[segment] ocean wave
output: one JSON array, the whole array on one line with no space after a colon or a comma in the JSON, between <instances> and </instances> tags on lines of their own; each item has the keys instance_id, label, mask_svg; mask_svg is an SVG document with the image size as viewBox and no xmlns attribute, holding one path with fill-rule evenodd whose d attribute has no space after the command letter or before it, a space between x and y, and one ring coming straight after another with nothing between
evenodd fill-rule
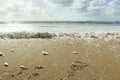
<instances>
[{"instance_id":1,"label":"ocean wave","mask_svg":"<svg viewBox=\"0 0 120 80\"><path fill-rule=\"evenodd\" d=\"M7 33L0 33L0 38L3 39L23 39L36 38L51 38L56 36L54 33L42 32L43 33L39 32L11 32Z\"/></svg>"},{"instance_id":2,"label":"ocean wave","mask_svg":"<svg viewBox=\"0 0 120 80\"><path fill-rule=\"evenodd\" d=\"M113 40L120 40L120 32L101 32L97 33L95 32L81 33L55 33L41 32L11 32L7 33L0 33L0 38L3 39L23 39L38 38L49 39L56 38L69 37L74 38L78 38L86 40L88 39L92 39L96 40L101 39L106 41Z\"/></svg>"}]
</instances>

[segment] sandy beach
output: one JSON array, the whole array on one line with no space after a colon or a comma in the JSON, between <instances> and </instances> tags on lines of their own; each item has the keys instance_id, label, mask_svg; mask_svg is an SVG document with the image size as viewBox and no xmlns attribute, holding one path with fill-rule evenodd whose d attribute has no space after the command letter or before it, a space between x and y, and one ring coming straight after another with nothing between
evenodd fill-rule
<instances>
[{"instance_id":1,"label":"sandy beach","mask_svg":"<svg viewBox=\"0 0 120 80\"><path fill-rule=\"evenodd\" d=\"M120 40L117 40L113 39L109 40L99 39L93 36L92 36L88 39L68 37L61 37L49 39L40 39L42 38L36 39L1 39L0 42L0 50L1 54L0 59L0 80L119 80L120 78Z\"/></svg>"},{"instance_id":2,"label":"sandy beach","mask_svg":"<svg viewBox=\"0 0 120 80\"><path fill-rule=\"evenodd\" d=\"M120 0L0 0L0 80L120 80Z\"/></svg>"}]
</instances>

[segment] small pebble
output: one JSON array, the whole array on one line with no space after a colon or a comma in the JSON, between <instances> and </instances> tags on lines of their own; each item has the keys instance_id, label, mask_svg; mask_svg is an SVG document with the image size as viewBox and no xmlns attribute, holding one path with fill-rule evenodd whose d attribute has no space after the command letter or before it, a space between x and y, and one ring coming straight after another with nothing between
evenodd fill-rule
<instances>
[{"instance_id":1,"label":"small pebble","mask_svg":"<svg viewBox=\"0 0 120 80\"><path fill-rule=\"evenodd\" d=\"M11 74L11 77L14 77L14 74Z\"/></svg>"},{"instance_id":2,"label":"small pebble","mask_svg":"<svg viewBox=\"0 0 120 80\"><path fill-rule=\"evenodd\" d=\"M0 79L1 80L2 80L1 76Z\"/></svg>"}]
</instances>

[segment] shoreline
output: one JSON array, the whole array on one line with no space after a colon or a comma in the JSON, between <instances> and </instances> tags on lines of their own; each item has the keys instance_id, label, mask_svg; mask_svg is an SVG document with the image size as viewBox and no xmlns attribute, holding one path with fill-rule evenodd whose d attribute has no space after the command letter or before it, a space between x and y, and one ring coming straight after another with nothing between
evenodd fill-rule
<instances>
[{"instance_id":1,"label":"shoreline","mask_svg":"<svg viewBox=\"0 0 120 80\"><path fill-rule=\"evenodd\" d=\"M38 38L49 39L56 38L67 37L78 38L82 38L82 39L86 38L101 39L109 39L120 40L120 32L87 32L73 33L56 33L42 32L10 32L8 33L0 33L0 38L3 39L27 39Z\"/></svg>"}]
</instances>

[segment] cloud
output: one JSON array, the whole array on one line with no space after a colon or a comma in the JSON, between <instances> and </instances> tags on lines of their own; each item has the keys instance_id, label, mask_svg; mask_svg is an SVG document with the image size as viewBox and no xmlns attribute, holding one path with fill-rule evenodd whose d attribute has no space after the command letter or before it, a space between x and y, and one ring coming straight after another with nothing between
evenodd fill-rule
<instances>
[{"instance_id":1,"label":"cloud","mask_svg":"<svg viewBox=\"0 0 120 80\"><path fill-rule=\"evenodd\" d=\"M109 14L117 15L120 16L120 1L118 0L112 0L108 5L106 12Z\"/></svg>"},{"instance_id":2,"label":"cloud","mask_svg":"<svg viewBox=\"0 0 120 80\"><path fill-rule=\"evenodd\" d=\"M36 7L36 5L31 1L19 0L19 2L16 0L8 0L5 2L4 0L3 4L4 2L3 6L1 3L0 12L0 18L1 16L3 20L23 20L24 17L24 20L32 20L33 18L33 21L36 17L40 17L37 15L40 14L40 8Z\"/></svg>"},{"instance_id":3,"label":"cloud","mask_svg":"<svg viewBox=\"0 0 120 80\"><path fill-rule=\"evenodd\" d=\"M84 17L85 20L85 17L90 19L95 19L93 20L98 19L102 18L101 19L106 17L105 15L107 14L105 13L107 6L108 2L105 0L43 0L46 5L47 7L48 5L49 11L52 10L54 11L51 11L57 14L59 13L56 13L56 11L59 12L61 11L62 13L64 8L64 13L68 13L67 12L70 14L64 16L73 16L73 17L77 15L79 17L75 17L79 20L81 19L82 21L81 17ZM62 14L61 15L62 17Z\"/></svg>"},{"instance_id":4,"label":"cloud","mask_svg":"<svg viewBox=\"0 0 120 80\"><path fill-rule=\"evenodd\" d=\"M0 0L0 20L104 20L102 21L109 20L120 20L120 1L118 0L18 0Z\"/></svg>"},{"instance_id":5,"label":"cloud","mask_svg":"<svg viewBox=\"0 0 120 80\"><path fill-rule=\"evenodd\" d=\"M86 0L74 0L74 1L71 7L72 9L77 11L78 12L83 13L88 11L87 8L89 4L90 3Z\"/></svg>"},{"instance_id":6,"label":"cloud","mask_svg":"<svg viewBox=\"0 0 120 80\"><path fill-rule=\"evenodd\" d=\"M105 9L105 7L104 3L105 5L105 0L90 0L92 1L88 0L74 0L74 2L71 8L79 12L80 13L84 13L96 15L99 14L100 16L101 12L102 14Z\"/></svg>"},{"instance_id":7,"label":"cloud","mask_svg":"<svg viewBox=\"0 0 120 80\"><path fill-rule=\"evenodd\" d=\"M74 1L71 7L71 10L78 12L80 15L83 14L85 14L82 16L85 16L90 19L95 20L111 20L109 19L116 20L120 20L119 18L120 18L119 14L120 16L120 9L119 11L120 7L120 1L118 0L74 0Z\"/></svg>"},{"instance_id":8,"label":"cloud","mask_svg":"<svg viewBox=\"0 0 120 80\"><path fill-rule=\"evenodd\" d=\"M94 0L90 2L88 8L87 8L89 12L95 15L97 15L95 14L99 15L103 14L105 9L106 5L104 5L105 1L103 0Z\"/></svg>"},{"instance_id":9,"label":"cloud","mask_svg":"<svg viewBox=\"0 0 120 80\"><path fill-rule=\"evenodd\" d=\"M49 6L62 7L66 7L71 6L71 5L73 2L73 0L43 0L45 4L49 5Z\"/></svg>"}]
</instances>

